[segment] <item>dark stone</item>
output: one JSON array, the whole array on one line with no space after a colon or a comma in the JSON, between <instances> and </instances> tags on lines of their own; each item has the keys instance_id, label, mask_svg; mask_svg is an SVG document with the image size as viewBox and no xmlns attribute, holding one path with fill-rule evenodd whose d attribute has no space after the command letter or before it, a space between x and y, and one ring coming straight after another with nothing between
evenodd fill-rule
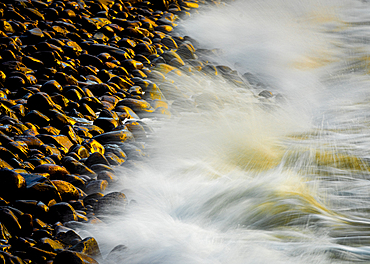
<instances>
[{"instance_id":1,"label":"dark stone","mask_svg":"<svg viewBox=\"0 0 370 264\"><path fill-rule=\"evenodd\" d=\"M28 199L41 201L47 205L48 205L50 201L55 200L56 202L60 202L61 201L61 197L56 187L49 181L44 181L46 182L37 182L31 185L32 186L27 186L26 190L22 196L24 196L23 200L24 199Z\"/></svg>"},{"instance_id":2,"label":"dark stone","mask_svg":"<svg viewBox=\"0 0 370 264\"><path fill-rule=\"evenodd\" d=\"M62 201L78 200L79 198L79 194L76 188L71 183L61 180L53 180L51 181L57 189L62 199Z\"/></svg>"},{"instance_id":3,"label":"dark stone","mask_svg":"<svg viewBox=\"0 0 370 264\"><path fill-rule=\"evenodd\" d=\"M66 135L49 135L41 134L36 136L44 143L47 144L52 144L54 145L61 151L65 154L67 154L68 153L71 146L73 146L73 144Z\"/></svg>"},{"instance_id":4,"label":"dark stone","mask_svg":"<svg viewBox=\"0 0 370 264\"><path fill-rule=\"evenodd\" d=\"M79 157L84 158L88 158L89 156L90 155L88 150L83 146L79 144L77 144L73 146L70 150L70 152L72 152L76 153Z\"/></svg>"},{"instance_id":5,"label":"dark stone","mask_svg":"<svg viewBox=\"0 0 370 264\"><path fill-rule=\"evenodd\" d=\"M37 110L42 112L46 110L49 110L55 108L55 105L50 96L46 93L42 92L40 92L33 94L27 101L27 107L28 109Z\"/></svg>"},{"instance_id":6,"label":"dark stone","mask_svg":"<svg viewBox=\"0 0 370 264\"><path fill-rule=\"evenodd\" d=\"M54 109L52 109L44 113L50 118L50 124L55 127L59 129L61 129L66 126L75 124L75 121L70 117L66 115L61 111Z\"/></svg>"},{"instance_id":7,"label":"dark stone","mask_svg":"<svg viewBox=\"0 0 370 264\"><path fill-rule=\"evenodd\" d=\"M116 176L115 176L113 172L105 170L103 170L99 172L97 178L99 180L106 180L108 183L109 184L116 182L118 180Z\"/></svg>"},{"instance_id":8,"label":"dark stone","mask_svg":"<svg viewBox=\"0 0 370 264\"><path fill-rule=\"evenodd\" d=\"M23 212L31 214L38 218L42 219L46 219L47 214L49 210L49 207L44 204L43 202L35 200L16 200L13 204L15 205L14 206Z\"/></svg>"},{"instance_id":9,"label":"dark stone","mask_svg":"<svg viewBox=\"0 0 370 264\"><path fill-rule=\"evenodd\" d=\"M113 153L119 158L125 160L127 159L127 157L123 150L117 145L115 144L105 144L104 147L105 147L106 153Z\"/></svg>"},{"instance_id":10,"label":"dark stone","mask_svg":"<svg viewBox=\"0 0 370 264\"><path fill-rule=\"evenodd\" d=\"M0 171L0 182L1 180L0 189L0 197L2 197L6 199L13 199L17 197L22 191L26 186L26 182L24 178L19 174L7 168L1 168Z\"/></svg>"},{"instance_id":11,"label":"dark stone","mask_svg":"<svg viewBox=\"0 0 370 264\"><path fill-rule=\"evenodd\" d=\"M43 238L39 240L38 246L39 248L44 250L53 252L57 252L64 249L65 246L60 242L57 240L56 240L49 238Z\"/></svg>"},{"instance_id":12,"label":"dark stone","mask_svg":"<svg viewBox=\"0 0 370 264\"><path fill-rule=\"evenodd\" d=\"M29 157L29 149L28 145L24 142L20 141L13 141L6 144L6 148L10 151L16 155L21 159L25 159Z\"/></svg>"},{"instance_id":13,"label":"dark stone","mask_svg":"<svg viewBox=\"0 0 370 264\"><path fill-rule=\"evenodd\" d=\"M105 180L94 180L90 182L89 182L86 186L85 190L86 194L91 194L99 192L104 192L104 191L107 187L108 186L108 182Z\"/></svg>"},{"instance_id":14,"label":"dark stone","mask_svg":"<svg viewBox=\"0 0 370 264\"><path fill-rule=\"evenodd\" d=\"M107 132L93 137L93 139L94 139L103 144L106 144L120 142L125 142L126 140L131 141L134 139L134 138L132 134L129 130L121 129L123 130Z\"/></svg>"},{"instance_id":15,"label":"dark stone","mask_svg":"<svg viewBox=\"0 0 370 264\"><path fill-rule=\"evenodd\" d=\"M78 252L74 252L69 250L65 250L57 254L53 262L53 264L64 264L68 263L73 264L99 264L98 262L91 257L85 254L80 253Z\"/></svg>"},{"instance_id":16,"label":"dark stone","mask_svg":"<svg viewBox=\"0 0 370 264\"><path fill-rule=\"evenodd\" d=\"M68 170L69 171L74 174L86 175L94 177L96 176L95 172L88 168L87 166L71 157L66 156L66 157L63 158L61 162Z\"/></svg>"},{"instance_id":17,"label":"dark stone","mask_svg":"<svg viewBox=\"0 0 370 264\"><path fill-rule=\"evenodd\" d=\"M101 255L99 247L97 241L92 237L87 237L72 247L71 246L70 250L81 253L86 254L91 256L100 257Z\"/></svg>"},{"instance_id":18,"label":"dark stone","mask_svg":"<svg viewBox=\"0 0 370 264\"><path fill-rule=\"evenodd\" d=\"M116 166L120 165L125 162L125 160L120 158L116 155L113 153L109 152L105 154L105 156L109 162L110 164L111 165Z\"/></svg>"},{"instance_id":19,"label":"dark stone","mask_svg":"<svg viewBox=\"0 0 370 264\"><path fill-rule=\"evenodd\" d=\"M104 68L104 63L96 56L88 54L81 54L83 55L79 56L79 60L81 61L81 64L86 66L90 65L94 66L98 68Z\"/></svg>"},{"instance_id":20,"label":"dark stone","mask_svg":"<svg viewBox=\"0 0 370 264\"><path fill-rule=\"evenodd\" d=\"M111 165L99 164L92 164L90 168L97 173L99 173L101 171L109 171L114 172L114 170L109 166Z\"/></svg>"},{"instance_id":21,"label":"dark stone","mask_svg":"<svg viewBox=\"0 0 370 264\"><path fill-rule=\"evenodd\" d=\"M22 228L17 217L14 213L13 211L6 207L0 207L0 217L1 221L5 226L11 235L13 235L17 236L21 234L21 228Z\"/></svg>"},{"instance_id":22,"label":"dark stone","mask_svg":"<svg viewBox=\"0 0 370 264\"><path fill-rule=\"evenodd\" d=\"M103 197L99 199L98 198L98 202L95 206L94 209L97 215L116 214L120 213L124 210L128 203L126 196L121 192L112 192L107 194Z\"/></svg>"},{"instance_id":23,"label":"dark stone","mask_svg":"<svg viewBox=\"0 0 370 264\"><path fill-rule=\"evenodd\" d=\"M61 85L55 80L50 80L43 84L41 88L40 89L41 92L44 92L50 95L52 94L56 94L64 92L63 91L63 89Z\"/></svg>"},{"instance_id":24,"label":"dark stone","mask_svg":"<svg viewBox=\"0 0 370 264\"><path fill-rule=\"evenodd\" d=\"M101 154L104 154L105 152L104 146L101 143L94 139L86 139L83 143L82 145L88 150L91 154L97 152Z\"/></svg>"},{"instance_id":25,"label":"dark stone","mask_svg":"<svg viewBox=\"0 0 370 264\"><path fill-rule=\"evenodd\" d=\"M108 132L113 130L114 129L119 125L119 123L116 119L105 117L100 117L96 119L95 118L94 125L98 126L104 130L104 132Z\"/></svg>"},{"instance_id":26,"label":"dark stone","mask_svg":"<svg viewBox=\"0 0 370 264\"><path fill-rule=\"evenodd\" d=\"M60 202L50 206L49 215L52 222L62 221L60 222L64 223L63 222L73 221L77 221L77 217L76 212L73 207L69 204L65 202Z\"/></svg>"},{"instance_id":27,"label":"dark stone","mask_svg":"<svg viewBox=\"0 0 370 264\"><path fill-rule=\"evenodd\" d=\"M104 164L108 166L110 165L106 158L99 152L94 152L89 156L85 162L85 165L89 167L90 167L95 164Z\"/></svg>"}]
</instances>

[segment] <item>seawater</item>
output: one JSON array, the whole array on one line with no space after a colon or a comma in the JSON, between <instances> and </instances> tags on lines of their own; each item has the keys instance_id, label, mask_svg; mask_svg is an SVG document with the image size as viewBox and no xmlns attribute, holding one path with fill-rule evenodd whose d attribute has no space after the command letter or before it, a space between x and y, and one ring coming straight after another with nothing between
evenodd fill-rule
<instances>
[{"instance_id":1,"label":"seawater","mask_svg":"<svg viewBox=\"0 0 370 264\"><path fill-rule=\"evenodd\" d=\"M202 7L188 19L178 21L180 33L190 36L198 41L197 48L214 50L214 56L205 59L236 69L241 76L248 71L250 86L238 87L218 77L212 78L199 74L192 76L169 73L166 79L175 81L177 96L169 100L176 112L170 120L145 120L155 131L148 146L149 157L142 161L133 161L122 169L117 189L123 191L131 202L119 215L109 217L105 224L91 226L80 232L81 237L91 235L97 238L104 258L118 243L128 247L116 255L115 263L311 263L341 263L370 262L370 78L369 74L370 28L370 2L355 0L263 0L259 1L243 0ZM268 99L256 96L263 90L270 90L274 96Z\"/></svg>"}]
</instances>

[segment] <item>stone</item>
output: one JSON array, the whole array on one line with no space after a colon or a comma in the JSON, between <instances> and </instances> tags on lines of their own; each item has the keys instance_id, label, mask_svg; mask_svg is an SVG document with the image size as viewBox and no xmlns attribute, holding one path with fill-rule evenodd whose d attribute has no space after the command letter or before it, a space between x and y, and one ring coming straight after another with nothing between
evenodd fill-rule
<instances>
[{"instance_id":1,"label":"stone","mask_svg":"<svg viewBox=\"0 0 370 264\"><path fill-rule=\"evenodd\" d=\"M27 187L23 194L22 195L22 199L42 201L44 204L49 205L49 202L53 200L57 202L61 202L61 197L56 187L49 181L44 181L46 182L37 182Z\"/></svg>"},{"instance_id":2,"label":"stone","mask_svg":"<svg viewBox=\"0 0 370 264\"><path fill-rule=\"evenodd\" d=\"M133 135L129 130L123 129L122 130L107 132L93 137L93 138L102 144L106 144L119 142L132 141L134 140L134 136Z\"/></svg>"},{"instance_id":3,"label":"stone","mask_svg":"<svg viewBox=\"0 0 370 264\"><path fill-rule=\"evenodd\" d=\"M78 200L79 198L79 194L75 186L68 182L61 180L52 180L53 185L56 187L63 201L67 202L71 200Z\"/></svg>"},{"instance_id":4,"label":"stone","mask_svg":"<svg viewBox=\"0 0 370 264\"><path fill-rule=\"evenodd\" d=\"M15 207L23 212L31 214L38 218L42 219L46 219L48 211L49 211L49 207L42 202L41 201L33 200L17 200L13 203Z\"/></svg>"},{"instance_id":5,"label":"stone","mask_svg":"<svg viewBox=\"0 0 370 264\"><path fill-rule=\"evenodd\" d=\"M89 256L81 253L68 250L64 250L66 251L59 252L56 256L53 262L53 264L63 264L67 263L74 264L99 264L96 260Z\"/></svg>"},{"instance_id":6,"label":"stone","mask_svg":"<svg viewBox=\"0 0 370 264\"><path fill-rule=\"evenodd\" d=\"M0 182L1 180L0 189L0 197L11 200L16 198L26 187L26 182L23 176L7 168L1 168L0 171Z\"/></svg>"},{"instance_id":7,"label":"stone","mask_svg":"<svg viewBox=\"0 0 370 264\"><path fill-rule=\"evenodd\" d=\"M111 184L117 181L118 180L114 173L110 171L104 170L100 171L98 173L97 179L100 180L105 180L109 183L107 184Z\"/></svg>"},{"instance_id":8,"label":"stone","mask_svg":"<svg viewBox=\"0 0 370 264\"><path fill-rule=\"evenodd\" d=\"M75 211L73 207L69 204L65 202L60 202L48 207L50 208L49 213L50 220L54 223L55 222L59 221L64 222L73 221L77 221L77 216Z\"/></svg>"},{"instance_id":9,"label":"stone","mask_svg":"<svg viewBox=\"0 0 370 264\"><path fill-rule=\"evenodd\" d=\"M109 166L110 164L106 158L105 159L104 155L99 152L94 152L89 156L85 162L85 165L89 167L90 167L95 164L103 164Z\"/></svg>"},{"instance_id":10,"label":"stone","mask_svg":"<svg viewBox=\"0 0 370 264\"><path fill-rule=\"evenodd\" d=\"M86 189L85 190L86 194L92 194L98 192L103 192L108 186L108 182L105 180L95 180L90 182L86 185Z\"/></svg>"},{"instance_id":11,"label":"stone","mask_svg":"<svg viewBox=\"0 0 370 264\"><path fill-rule=\"evenodd\" d=\"M37 166L34 170L34 172L43 173L47 173L50 175L50 179L64 179L66 175L70 174L68 170L64 167L59 165L51 164L45 164Z\"/></svg>"},{"instance_id":12,"label":"stone","mask_svg":"<svg viewBox=\"0 0 370 264\"><path fill-rule=\"evenodd\" d=\"M0 210L0 217L1 221L4 225L11 235L13 235L17 236L21 234L21 225L19 222L19 220L12 210L6 207L1 207Z\"/></svg>"},{"instance_id":13,"label":"stone","mask_svg":"<svg viewBox=\"0 0 370 264\"><path fill-rule=\"evenodd\" d=\"M65 166L67 170L74 174L87 175L93 177L97 176L96 175L95 172L88 168L87 166L71 157L70 157L67 156L62 159L61 163Z\"/></svg>"},{"instance_id":14,"label":"stone","mask_svg":"<svg viewBox=\"0 0 370 264\"><path fill-rule=\"evenodd\" d=\"M128 201L125 195L121 192L112 192L107 194L103 197L99 199L98 198L98 202L94 207L94 209L97 215L116 214L122 213L127 205Z\"/></svg>"},{"instance_id":15,"label":"stone","mask_svg":"<svg viewBox=\"0 0 370 264\"><path fill-rule=\"evenodd\" d=\"M81 253L86 254L90 256L101 257L101 255L99 247L97 241L92 237L87 237L72 247L71 246L70 250Z\"/></svg>"}]
</instances>

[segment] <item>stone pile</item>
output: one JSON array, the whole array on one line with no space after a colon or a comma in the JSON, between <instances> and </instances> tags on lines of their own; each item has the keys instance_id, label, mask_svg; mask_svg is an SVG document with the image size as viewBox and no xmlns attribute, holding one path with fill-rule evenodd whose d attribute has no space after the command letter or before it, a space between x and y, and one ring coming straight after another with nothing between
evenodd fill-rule
<instances>
[{"instance_id":1,"label":"stone pile","mask_svg":"<svg viewBox=\"0 0 370 264\"><path fill-rule=\"evenodd\" d=\"M115 168L145 157L145 140L152 130L140 119L144 118L170 118L171 110L167 100L174 100L176 105L176 87L166 74L173 73L190 75L195 72L211 75L220 75L242 88L246 83L231 69L225 66L215 66L199 59L191 38L179 36L173 33L177 17L188 16L191 9L199 7L197 0L154 0L150 1L130 0L78 0L74 1L56 0L7 0L0 2L0 263L86 263L109 262L113 255L125 249L122 244L114 248L107 258L103 259L96 240L91 237L82 239L72 228L80 223L100 223L103 216L114 212L113 206L123 209L128 202L123 192L110 192L108 188L116 182ZM212 51L199 50L203 55ZM265 92L264 98L272 95Z\"/></svg>"}]
</instances>

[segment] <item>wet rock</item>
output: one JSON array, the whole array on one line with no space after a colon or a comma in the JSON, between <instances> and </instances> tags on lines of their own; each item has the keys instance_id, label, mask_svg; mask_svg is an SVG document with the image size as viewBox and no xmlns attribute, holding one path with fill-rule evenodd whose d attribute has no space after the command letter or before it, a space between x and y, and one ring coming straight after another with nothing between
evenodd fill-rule
<instances>
[{"instance_id":1,"label":"wet rock","mask_svg":"<svg viewBox=\"0 0 370 264\"><path fill-rule=\"evenodd\" d=\"M101 143L94 139L88 139L84 141L82 145L92 154L96 152L97 152L103 155L105 153L105 149L103 145Z\"/></svg>"},{"instance_id":2,"label":"wet rock","mask_svg":"<svg viewBox=\"0 0 370 264\"><path fill-rule=\"evenodd\" d=\"M49 181L45 181L43 182L38 182L34 183L26 188L25 193L24 191L23 199L27 199L34 200L42 201L44 204L49 205L50 201L54 201L59 202L61 201L61 197L56 187Z\"/></svg>"},{"instance_id":3,"label":"wet rock","mask_svg":"<svg viewBox=\"0 0 370 264\"><path fill-rule=\"evenodd\" d=\"M101 255L99 247L97 241L92 237L87 237L80 242L73 246L70 250L81 253L86 254L91 256L100 257Z\"/></svg>"},{"instance_id":4,"label":"wet rock","mask_svg":"<svg viewBox=\"0 0 370 264\"><path fill-rule=\"evenodd\" d=\"M124 210L128 203L126 196L121 192L112 192L107 194L103 197L99 199L97 204L95 205L94 209L97 215L101 215L114 214L120 213Z\"/></svg>"},{"instance_id":5,"label":"wet rock","mask_svg":"<svg viewBox=\"0 0 370 264\"><path fill-rule=\"evenodd\" d=\"M26 182L23 176L7 168L3 168L1 169L0 170L0 182L1 180L0 189L0 197L7 199L12 200L18 196L22 190L24 190L26 186Z\"/></svg>"},{"instance_id":6,"label":"wet rock","mask_svg":"<svg viewBox=\"0 0 370 264\"><path fill-rule=\"evenodd\" d=\"M51 98L47 93L40 92L33 94L27 101L27 108L30 109L37 110L42 112L46 110L49 110L55 108L55 105Z\"/></svg>"},{"instance_id":7,"label":"wet rock","mask_svg":"<svg viewBox=\"0 0 370 264\"><path fill-rule=\"evenodd\" d=\"M63 264L67 263L80 264L99 264L98 262L91 257L85 254L68 250L66 250L57 254L53 262L53 264Z\"/></svg>"},{"instance_id":8,"label":"wet rock","mask_svg":"<svg viewBox=\"0 0 370 264\"><path fill-rule=\"evenodd\" d=\"M65 247L62 243L57 240L56 240L49 238L43 238L39 240L38 246L39 248L48 251L53 252L57 252L64 249Z\"/></svg>"},{"instance_id":9,"label":"wet rock","mask_svg":"<svg viewBox=\"0 0 370 264\"><path fill-rule=\"evenodd\" d=\"M113 153L110 152L105 154L106 159L109 161L110 165L115 166L121 165L121 164L125 162L125 160L120 158L116 155Z\"/></svg>"},{"instance_id":10,"label":"wet rock","mask_svg":"<svg viewBox=\"0 0 370 264\"><path fill-rule=\"evenodd\" d=\"M61 180L53 180L51 181L57 189L62 199L62 201L78 200L79 198L79 194L76 188L71 183Z\"/></svg>"},{"instance_id":11,"label":"wet rock","mask_svg":"<svg viewBox=\"0 0 370 264\"><path fill-rule=\"evenodd\" d=\"M138 116L145 115L145 113L150 113L154 111L154 110L148 102L144 100L133 99L131 98L125 98L118 102L117 106L123 105L129 107L138 114L140 115Z\"/></svg>"},{"instance_id":12,"label":"wet rock","mask_svg":"<svg viewBox=\"0 0 370 264\"><path fill-rule=\"evenodd\" d=\"M95 164L103 164L109 166L110 164L106 158L105 159L104 155L99 152L94 152L89 156L85 162L85 165L89 167L90 167Z\"/></svg>"},{"instance_id":13,"label":"wet rock","mask_svg":"<svg viewBox=\"0 0 370 264\"><path fill-rule=\"evenodd\" d=\"M50 206L49 215L52 222L56 222L59 221L64 222L73 221L77 221L77 216L75 211L71 205L65 202L60 202Z\"/></svg>"},{"instance_id":14,"label":"wet rock","mask_svg":"<svg viewBox=\"0 0 370 264\"><path fill-rule=\"evenodd\" d=\"M129 130L122 129L122 130L117 131L113 131L105 133L95 136L92 138L103 144L107 144L119 142L132 141L134 138L132 134Z\"/></svg>"},{"instance_id":15,"label":"wet rock","mask_svg":"<svg viewBox=\"0 0 370 264\"><path fill-rule=\"evenodd\" d=\"M104 132L108 132L111 131L116 128L119 124L119 123L116 119L105 117L99 117L94 121L94 125L98 126L104 130Z\"/></svg>"},{"instance_id":16,"label":"wet rock","mask_svg":"<svg viewBox=\"0 0 370 264\"><path fill-rule=\"evenodd\" d=\"M86 186L85 190L86 194L91 194L99 192L104 192L104 191L108 186L108 182L105 180L96 180L89 182Z\"/></svg>"},{"instance_id":17,"label":"wet rock","mask_svg":"<svg viewBox=\"0 0 370 264\"><path fill-rule=\"evenodd\" d=\"M92 166L91 164L91 169L97 173L99 173L99 172L104 170L114 172L114 170L109 166L111 165L97 164L93 164Z\"/></svg>"},{"instance_id":18,"label":"wet rock","mask_svg":"<svg viewBox=\"0 0 370 264\"><path fill-rule=\"evenodd\" d=\"M14 202L14 206L20 210L25 213L28 213L35 216L36 217L42 219L46 219L48 211L49 211L49 207L44 204L43 202L35 200L17 200Z\"/></svg>"},{"instance_id":19,"label":"wet rock","mask_svg":"<svg viewBox=\"0 0 370 264\"><path fill-rule=\"evenodd\" d=\"M103 170L99 172L97 178L99 180L106 180L108 183L109 184L116 182L118 180L114 173L110 171L104 170Z\"/></svg>"},{"instance_id":20,"label":"wet rock","mask_svg":"<svg viewBox=\"0 0 370 264\"><path fill-rule=\"evenodd\" d=\"M61 162L65 166L67 170L74 174L87 175L93 177L97 176L96 175L95 172L88 168L87 166L71 157L66 156L66 157L63 158Z\"/></svg>"},{"instance_id":21,"label":"wet rock","mask_svg":"<svg viewBox=\"0 0 370 264\"><path fill-rule=\"evenodd\" d=\"M22 228L18 218L17 217L14 213L13 211L6 207L1 207L0 210L0 217L1 221L5 226L7 230L8 230L10 234L17 235L15 236L21 235L21 230Z\"/></svg>"},{"instance_id":22,"label":"wet rock","mask_svg":"<svg viewBox=\"0 0 370 264\"><path fill-rule=\"evenodd\" d=\"M69 150L72 145L73 147L73 144L66 135L49 135L41 134L36 136L44 143L47 144L52 144L54 145L61 151L65 154L68 153Z\"/></svg>"},{"instance_id":23,"label":"wet rock","mask_svg":"<svg viewBox=\"0 0 370 264\"><path fill-rule=\"evenodd\" d=\"M81 189L85 189L85 187L87 180L79 176L75 175L66 175L64 180L72 184L76 187Z\"/></svg>"},{"instance_id":24,"label":"wet rock","mask_svg":"<svg viewBox=\"0 0 370 264\"><path fill-rule=\"evenodd\" d=\"M56 237L58 240L67 245L74 245L83 240L81 238L74 230L70 229L64 232L57 232Z\"/></svg>"},{"instance_id":25,"label":"wet rock","mask_svg":"<svg viewBox=\"0 0 370 264\"><path fill-rule=\"evenodd\" d=\"M70 150L70 152L73 152L77 154L80 158L88 158L90 156L89 152L84 146L77 144L73 146Z\"/></svg>"},{"instance_id":26,"label":"wet rock","mask_svg":"<svg viewBox=\"0 0 370 264\"><path fill-rule=\"evenodd\" d=\"M50 95L52 94L56 94L64 92L63 91L63 89L61 85L55 80L51 80L46 82L45 82L40 89L41 92L44 92Z\"/></svg>"}]
</instances>

